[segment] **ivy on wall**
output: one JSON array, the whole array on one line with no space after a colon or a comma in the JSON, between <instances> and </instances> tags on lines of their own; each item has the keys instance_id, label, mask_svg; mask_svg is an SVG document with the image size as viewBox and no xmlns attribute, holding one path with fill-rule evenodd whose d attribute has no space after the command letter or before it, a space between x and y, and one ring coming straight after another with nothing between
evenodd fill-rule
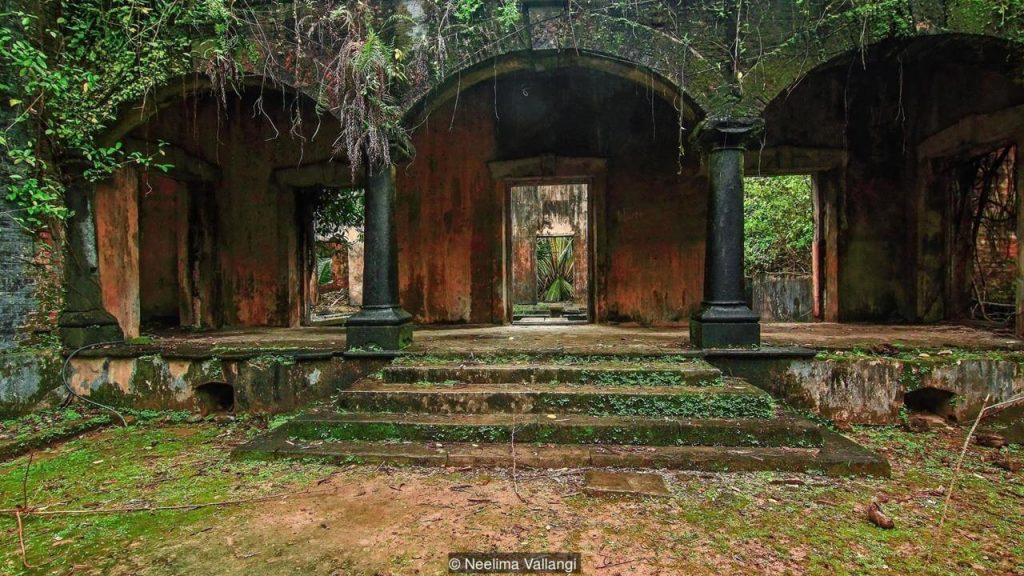
<instances>
[{"instance_id":1,"label":"ivy on wall","mask_svg":"<svg viewBox=\"0 0 1024 576\"><path fill-rule=\"evenodd\" d=\"M188 75L204 75L223 98L249 74L297 88L312 98L321 111L338 116L342 133L335 135L338 154L343 154L355 170L390 163L394 149L408 148L408 128L402 124L408 95L421 93L471 62L484 60L499 47L523 47L521 0L425 0L412 4L358 0L33 0L8 0L0 5L0 64L8 73L0 79L1 105L14 112L12 121L0 130L0 151L15 168L6 195L18 206L20 220L34 226L67 217L62 201L66 179L57 160L70 156L86 160L85 177L96 181L127 164L166 170L159 153L151 157L125 151L122 145L102 138L119 116L152 98L155 90ZM932 33L952 28L1024 41L1024 0L789 0L711 0L681 3L673 0L567 0L567 10L532 25L566 24L574 40L601 32L584 24L608 26L608 42L637 53L617 56L679 63L677 83L686 90L690 78L708 71L722 79L705 87L714 91L709 112L757 114L758 94L774 92L781 77L789 83L838 52L887 37ZM647 29L679 55L645 54L652 47L631 45L629 35Z\"/></svg>"},{"instance_id":2,"label":"ivy on wall","mask_svg":"<svg viewBox=\"0 0 1024 576\"><path fill-rule=\"evenodd\" d=\"M17 9L0 12L0 64L12 72L0 82L4 105L16 111L13 119L0 133L0 149L14 169L6 195L18 207L17 218L34 228L68 216L62 202L65 184L57 159L71 156L86 160L85 178L94 181L108 177L117 168L128 165L167 170L160 157L126 152L120 143L104 143L102 136L128 107L144 105L157 89L187 75L204 75L223 98L249 73L305 89L321 109L340 117L342 130L335 143L356 171L363 167L390 163L392 149L407 144L398 95L413 82L431 82L437 75L439 54L448 48L442 34L419 38L407 32L415 24L407 13L385 11L374 2L297 0L288 4L235 2L231 0L48 0L37 10ZM488 24L506 30L518 23L519 9L516 0L485 4L482 0L448 0L425 3L433 21L443 22L445 30L466 36Z\"/></svg>"},{"instance_id":3,"label":"ivy on wall","mask_svg":"<svg viewBox=\"0 0 1024 576\"><path fill-rule=\"evenodd\" d=\"M189 4L173 0L142 1L138 0L62 0L44 4L44 12L11 11L1 14L6 25L0 29L0 61L10 72L1 85L5 105L15 109L14 119L0 134L0 147L15 169L6 196L19 208L19 220L34 227L68 216L62 202L65 183L56 159L70 155L86 161L85 178L100 180L122 165L136 164L148 167L167 168L156 159L125 151L120 143L102 145L99 138L127 103L140 101L154 89L193 69L190 57L191 38L205 29L224 29L228 12L218 0Z\"/></svg>"}]
</instances>

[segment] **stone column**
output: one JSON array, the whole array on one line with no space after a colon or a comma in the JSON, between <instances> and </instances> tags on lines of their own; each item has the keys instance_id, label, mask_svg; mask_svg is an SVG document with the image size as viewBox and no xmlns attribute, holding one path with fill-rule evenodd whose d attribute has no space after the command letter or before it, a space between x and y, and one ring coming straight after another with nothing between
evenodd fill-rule
<instances>
[{"instance_id":1,"label":"stone column","mask_svg":"<svg viewBox=\"0 0 1024 576\"><path fill-rule=\"evenodd\" d=\"M708 156L710 185L705 267L705 294L700 311L690 320L691 343L702 348L755 347L760 344L760 330L759 317L746 303L744 284L744 253L743 166L746 143L756 134L762 123L756 119L709 119L702 124L696 136Z\"/></svg>"},{"instance_id":2,"label":"stone column","mask_svg":"<svg viewBox=\"0 0 1024 576\"><path fill-rule=\"evenodd\" d=\"M67 223L67 248L64 266L65 284L64 305L58 321L62 341L66 347L74 348L97 343L123 340L124 336L116 318L104 308L99 278L97 240L94 209L95 205L95 186L83 177L87 164L84 159L72 158L62 160L62 170L69 175L66 185L65 204L72 214Z\"/></svg>"},{"instance_id":3,"label":"stone column","mask_svg":"<svg viewBox=\"0 0 1024 576\"><path fill-rule=\"evenodd\" d=\"M392 165L372 172L368 178L365 201L363 299L361 311L347 320L347 343L349 351L397 351L412 343L411 315L400 307L398 295L398 255L396 233L394 224L395 180L395 170Z\"/></svg>"}]
</instances>

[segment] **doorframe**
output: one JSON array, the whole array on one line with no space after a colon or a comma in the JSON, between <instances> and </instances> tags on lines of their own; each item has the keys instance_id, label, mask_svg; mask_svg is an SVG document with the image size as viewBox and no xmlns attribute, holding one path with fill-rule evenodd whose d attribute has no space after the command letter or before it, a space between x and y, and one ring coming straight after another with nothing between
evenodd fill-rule
<instances>
[{"instance_id":1,"label":"doorframe","mask_svg":"<svg viewBox=\"0 0 1024 576\"><path fill-rule=\"evenodd\" d=\"M497 196L500 200L502 213L500 230L502 251L499 266L495 271L496 279L493 297L494 309L491 314L505 324L511 324L513 313L512 291L510 283L512 276L511 239L511 191L514 186L574 184L587 185L588 245L589 268L588 273L588 318L590 323L599 323L604 319L606 308L605 302L607 259L607 240L605 232L605 202L607 179L607 160L603 158L539 156L514 160L489 162L489 167Z\"/></svg>"}]
</instances>

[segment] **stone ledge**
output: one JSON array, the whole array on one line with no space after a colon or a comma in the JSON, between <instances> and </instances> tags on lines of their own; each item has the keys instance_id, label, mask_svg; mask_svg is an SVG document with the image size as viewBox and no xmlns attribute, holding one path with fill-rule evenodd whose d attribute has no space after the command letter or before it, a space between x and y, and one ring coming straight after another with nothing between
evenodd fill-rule
<instances>
[{"instance_id":1,"label":"stone ledge","mask_svg":"<svg viewBox=\"0 0 1024 576\"><path fill-rule=\"evenodd\" d=\"M825 431L822 449L768 448L655 447L607 445L589 447L525 444L516 444L514 461L518 468L548 469L605 467L686 470L713 472L746 472L769 471L816 474L834 477L855 476L889 477L891 468L885 459L838 434ZM512 444L478 445L459 443L324 442L304 444L291 442L287 432L283 427L236 448L232 453L232 458L246 460L263 460L286 458L345 464L357 463L420 466L511 468L513 463Z\"/></svg>"}]
</instances>

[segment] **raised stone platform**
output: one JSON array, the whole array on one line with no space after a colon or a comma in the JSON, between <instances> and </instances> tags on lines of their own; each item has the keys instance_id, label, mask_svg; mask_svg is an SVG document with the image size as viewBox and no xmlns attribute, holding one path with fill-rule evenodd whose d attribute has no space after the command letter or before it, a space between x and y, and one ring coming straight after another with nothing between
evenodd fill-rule
<instances>
[{"instance_id":1,"label":"raised stone platform","mask_svg":"<svg viewBox=\"0 0 1024 576\"><path fill-rule=\"evenodd\" d=\"M277 430L236 450L236 455L249 458L268 457L326 458L337 461L380 461L438 465L511 466L513 449L517 466L523 453L523 465L540 467L615 466L690 468L709 470L816 470L838 474L887 474L886 461L780 408L769 395L741 380L722 377L721 372L702 360L676 356L659 359L562 357L559 361L544 355L505 359L457 359L422 356L404 358L339 393L337 410L323 409L300 415Z\"/></svg>"},{"instance_id":2,"label":"raised stone platform","mask_svg":"<svg viewBox=\"0 0 1024 576\"><path fill-rule=\"evenodd\" d=\"M559 367L544 377L564 383L574 382L588 370L579 366L580 359L593 363L627 359L650 373L658 372L656 362L699 361L741 378L794 406L846 423L898 424L909 395L928 396L933 388L950 399L942 409L960 421L969 420L987 395L993 403L1024 392L1024 343L1002 333L955 325L897 326L851 324L768 324L763 325L765 344L757 350L697 350L688 346L686 328L591 325L577 326L432 327L418 329L414 345L405 353L433 365L430 377L441 383L454 378L442 368L489 370L496 375L489 382L524 381L513 373L522 368L523 359ZM179 332L163 333L127 344L83 350L74 357L67 372L72 385L79 392L100 394L113 401L145 408L208 409L211 391L216 393L213 408L223 408L222 393L235 411L286 412L310 402L325 399L394 360L394 354L346 352L345 328L272 328L195 333ZM480 358L498 358L499 368L483 368ZM422 377L408 372L400 378L415 385ZM628 368L623 374L605 376L610 380L629 381ZM691 370L690 384L698 384L705 377ZM8 397L18 387L0 382ZM42 390L18 395L35 398L46 392ZM405 363L393 369L411 371L418 369Z\"/></svg>"}]
</instances>

